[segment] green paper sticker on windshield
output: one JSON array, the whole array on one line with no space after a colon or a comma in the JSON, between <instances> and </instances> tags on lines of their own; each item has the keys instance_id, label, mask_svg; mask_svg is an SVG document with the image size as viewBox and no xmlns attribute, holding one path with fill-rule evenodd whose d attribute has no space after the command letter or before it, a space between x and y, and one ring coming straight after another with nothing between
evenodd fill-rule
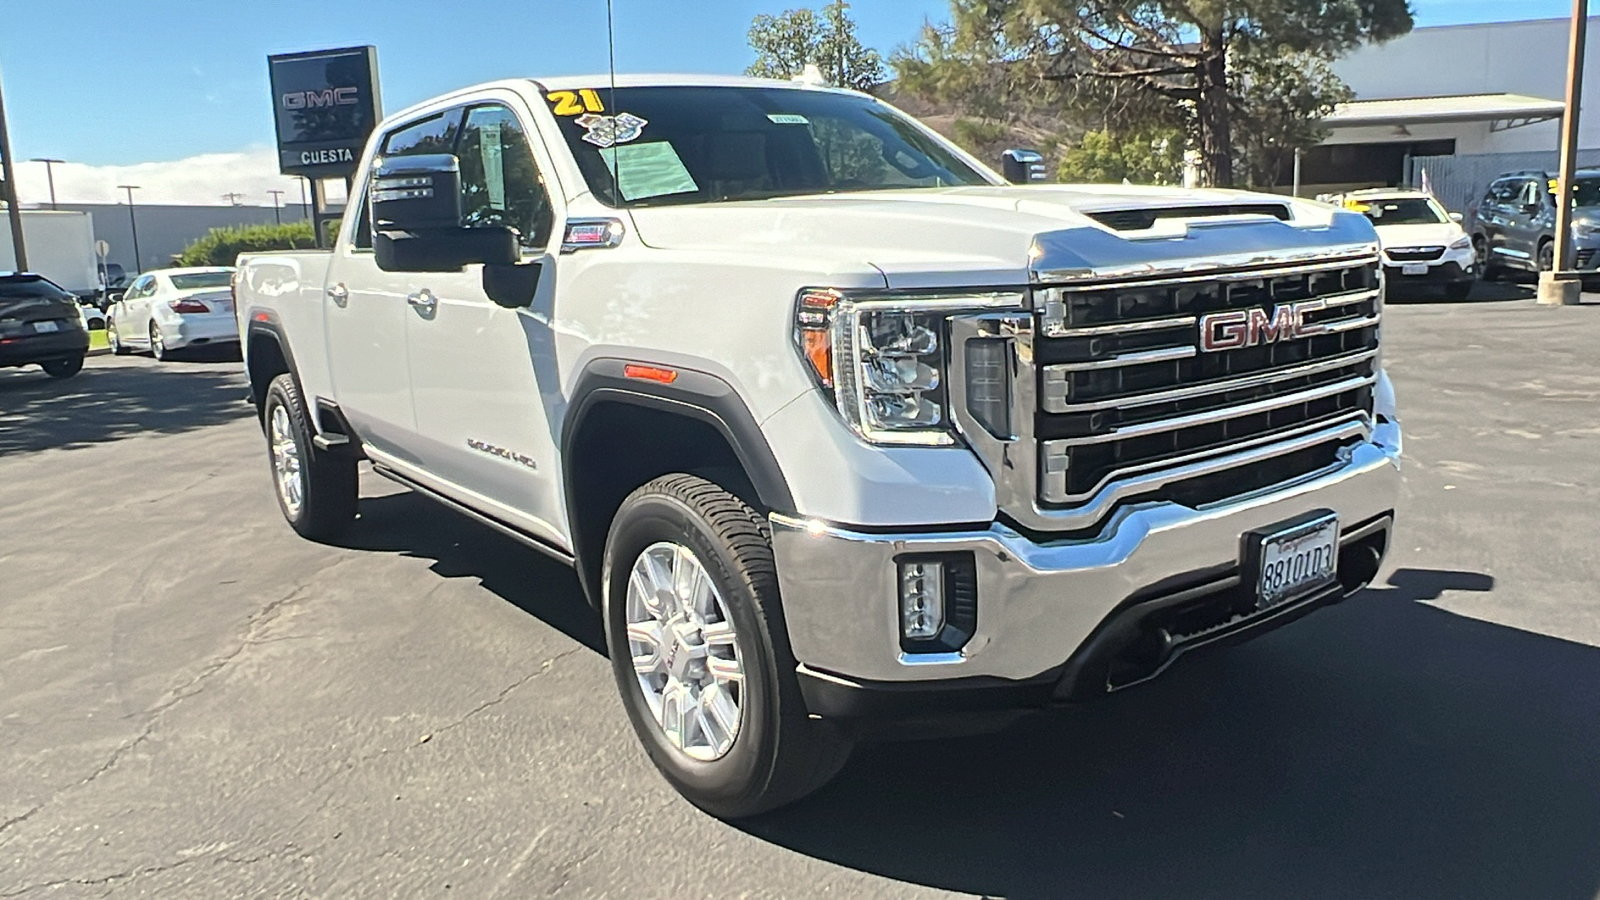
<instances>
[{"instance_id":1,"label":"green paper sticker on windshield","mask_svg":"<svg viewBox=\"0 0 1600 900\"><path fill-rule=\"evenodd\" d=\"M699 191L698 186L669 142L660 142L621 144L599 151L609 168L616 173L618 188L624 199L629 201Z\"/></svg>"}]
</instances>

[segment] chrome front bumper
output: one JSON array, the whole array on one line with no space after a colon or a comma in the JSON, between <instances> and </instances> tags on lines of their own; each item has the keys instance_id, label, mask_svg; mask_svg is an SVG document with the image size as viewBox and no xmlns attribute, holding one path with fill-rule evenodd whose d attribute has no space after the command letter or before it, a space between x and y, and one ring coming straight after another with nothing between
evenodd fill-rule
<instances>
[{"instance_id":1,"label":"chrome front bumper","mask_svg":"<svg viewBox=\"0 0 1600 900\"><path fill-rule=\"evenodd\" d=\"M1137 505L1116 512L1098 536L1040 544L1001 524L963 532L865 533L801 518L772 515L773 542L790 641L797 660L808 669L866 681L893 682L931 681L983 676L1017 680L1035 677L1065 664L1102 622L1130 598L1163 584L1174 584L1239 564L1242 535L1319 508L1336 511L1344 528L1391 513L1398 493L1401 432L1398 423L1380 420L1370 440L1356 445L1346 461L1306 480L1195 510L1168 502ZM900 650L896 557L906 553L972 551L977 562L978 606L976 633L959 653L907 654Z\"/></svg>"}]
</instances>

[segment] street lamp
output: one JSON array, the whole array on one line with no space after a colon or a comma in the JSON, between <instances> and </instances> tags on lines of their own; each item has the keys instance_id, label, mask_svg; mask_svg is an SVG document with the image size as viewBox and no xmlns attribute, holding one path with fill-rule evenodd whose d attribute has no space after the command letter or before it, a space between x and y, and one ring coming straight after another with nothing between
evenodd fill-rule
<instances>
[{"instance_id":1,"label":"street lamp","mask_svg":"<svg viewBox=\"0 0 1600 900\"><path fill-rule=\"evenodd\" d=\"M35 162L44 163L47 169L47 178L49 186L51 209L54 210L58 209L56 191L53 175L53 164L64 164L65 160L46 158L35 158L29 161Z\"/></svg>"},{"instance_id":2,"label":"street lamp","mask_svg":"<svg viewBox=\"0 0 1600 900\"><path fill-rule=\"evenodd\" d=\"M280 190L270 190L266 193L273 195L274 199L275 224L281 225L281 197L284 191Z\"/></svg>"},{"instance_id":3,"label":"street lamp","mask_svg":"<svg viewBox=\"0 0 1600 900\"><path fill-rule=\"evenodd\" d=\"M134 262L135 274L142 272L142 265L137 235L137 227L134 209L133 191L141 188L141 186L131 185L119 185L118 189L126 190L129 208L130 224L132 235L132 240L135 256Z\"/></svg>"}]
</instances>

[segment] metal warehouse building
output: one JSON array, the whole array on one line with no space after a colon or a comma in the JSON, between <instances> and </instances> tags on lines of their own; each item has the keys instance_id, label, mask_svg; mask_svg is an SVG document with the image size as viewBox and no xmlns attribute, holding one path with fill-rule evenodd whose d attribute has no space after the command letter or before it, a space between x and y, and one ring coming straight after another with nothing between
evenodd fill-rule
<instances>
[{"instance_id":1,"label":"metal warehouse building","mask_svg":"<svg viewBox=\"0 0 1600 900\"><path fill-rule=\"evenodd\" d=\"M1508 170L1557 168L1570 24L1566 18L1517 22L1422 28L1387 44L1363 47L1337 63L1335 69L1355 92L1356 101L1342 107L1325 122L1333 132L1324 144L1304 154L1302 195L1373 186L1421 185L1425 174L1436 196L1451 210L1463 211L1493 177ZM1584 93L1590 101L1581 125L1579 164L1600 166L1600 77L1592 63L1585 72ZM1600 19L1591 19L1589 48L1591 64L1600 50L1594 38Z\"/></svg>"}]
</instances>

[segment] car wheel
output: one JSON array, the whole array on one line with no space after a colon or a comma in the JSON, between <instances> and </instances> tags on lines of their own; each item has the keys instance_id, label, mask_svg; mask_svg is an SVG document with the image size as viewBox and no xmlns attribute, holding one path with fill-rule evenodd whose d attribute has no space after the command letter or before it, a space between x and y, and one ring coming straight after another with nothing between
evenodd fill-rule
<instances>
[{"instance_id":1,"label":"car wheel","mask_svg":"<svg viewBox=\"0 0 1600 900\"><path fill-rule=\"evenodd\" d=\"M170 351L166 348L162 333L157 325L153 321L149 327L149 340L152 356L159 361L164 361L170 357Z\"/></svg>"},{"instance_id":2,"label":"car wheel","mask_svg":"<svg viewBox=\"0 0 1600 900\"><path fill-rule=\"evenodd\" d=\"M1481 280L1491 282L1498 280L1502 275L1503 270L1491 262L1486 238L1476 236L1473 240L1473 245Z\"/></svg>"},{"instance_id":3,"label":"car wheel","mask_svg":"<svg viewBox=\"0 0 1600 900\"><path fill-rule=\"evenodd\" d=\"M1555 258L1554 247L1552 241L1544 241L1539 246L1537 253L1537 268L1539 272L1548 272L1554 270Z\"/></svg>"},{"instance_id":4,"label":"car wheel","mask_svg":"<svg viewBox=\"0 0 1600 900\"><path fill-rule=\"evenodd\" d=\"M56 359L41 364L42 369L50 376L57 379L69 378L79 373L83 367L85 359L84 355L80 354L75 356L62 359Z\"/></svg>"},{"instance_id":5,"label":"car wheel","mask_svg":"<svg viewBox=\"0 0 1600 900\"><path fill-rule=\"evenodd\" d=\"M1448 300L1458 302L1467 300L1472 292L1473 286L1473 282L1460 282L1446 285L1444 289L1445 296Z\"/></svg>"},{"instance_id":6,"label":"car wheel","mask_svg":"<svg viewBox=\"0 0 1600 900\"><path fill-rule=\"evenodd\" d=\"M270 383L263 407L263 425L267 437L277 499L284 517L300 536L319 541L330 540L340 535L355 517L358 503L358 475L356 458L344 452L318 450L313 443L308 410L291 375L282 374Z\"/></svg>"},{"instance_id":7,"label":"car wheel","mask_svg":"<svg viewBox=\"0 0 1600 900\"><path fill-rule=\"evenodd\" d=\"M608 645L616 679L630 719L651 760L681 794L712 815L731 818L753 815L802 798L831 779L848 759L852 743L829 723L810 719L801 696L781 608L767 521L732 493L700 477L678 474L660 477L633 492L621 505L612 523L603 559L603 602Z\"/></svg>"},{"instance_id":8,"label":"car wheel","mask_svg":"<svg viewBox=\"0 0 1600 900\"><path fill-rule=\"evenodd\" d=\"M114 319L107 319L107 336L111 351L115 355L119 356L128 355L132 350L121 342Z\"/></svg>"}]
</instances>

